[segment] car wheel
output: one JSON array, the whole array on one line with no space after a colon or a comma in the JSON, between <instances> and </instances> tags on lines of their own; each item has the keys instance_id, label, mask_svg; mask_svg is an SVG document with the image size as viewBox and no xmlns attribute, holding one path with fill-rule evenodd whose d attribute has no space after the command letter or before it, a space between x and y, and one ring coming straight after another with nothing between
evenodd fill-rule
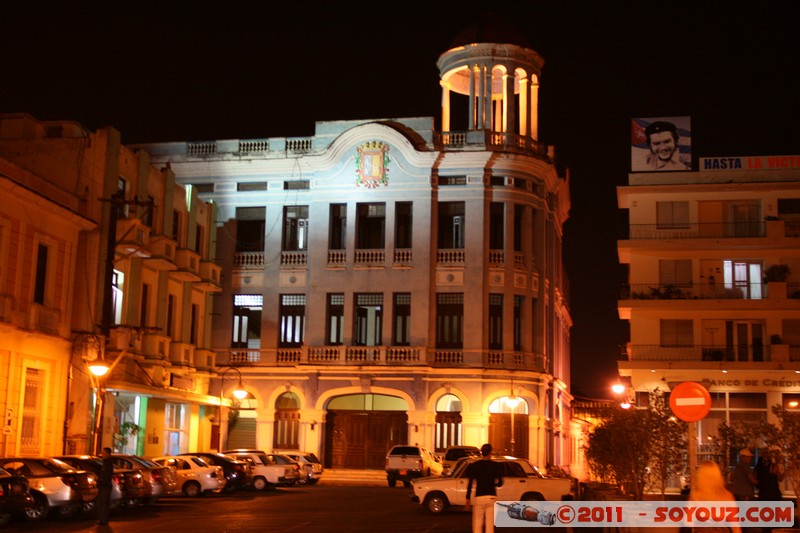
<instances>
[{"instance_id":1,"label":"car wheel","mask_svg":"<svg viewBox=\"0 0 800 533\"><path fill-rule=\"evenodd\" d=\"M388 485L390 488L394 488L396 485L396 479L394 476L390 475L388 475L387 478Z\"/></svg>"},{"instance_id":2,"label":"car wheel","mask_svg":"<svg viewBox=\"0 0 800 533\"><path fill-rule=\"evenodd\" d=\"M188 497L193 497L191 498L199 497L202 493L201 487L198 483L194 482L188 482L184 484L182 491Z\"/></svg>"},{"instance_id":3,"label":"car wheel","mask_svg":"<svg viewBox=\"0 0 800 533\"><path fill-rule=\"evenodd\" d=\"M253 488L258 491L263 491L267 488L268 484L267 480L265 478L261 477L257 477L253 479Z\"/></svg>"},{"instance_id":4,"label":"car wheel","mask_svg":"<svg viewBox=\"0 0 800 533\"><path fill-rule=\"evenodd\" d=\"M76 514L78 510L82 507L79 505L65 505L57 507L57 512L58 516L63 518L70 517Z\"/></svg>"},{"instance_id":5,"label":"car wheel","mask_svg":"<svg viewBox=\"0 0 800 533\"><path fill-rule=\"evenodd\" d=\"M428 495L425 499L425 507L430 513L435 514L439 514L443 512L449 503L443 493L439 492L435 492Z\"/></svg>"},{"instance_id":6,"label":"car wheel","mask_svg":"<svg viewBox=\"0 0 800 533\"><path fill-rule=\"evenodd\" d=\"M37 522L44 520L48 516L50 509L48 502L45 496L39 493L32 494L33 500L32 506L25 510L25 518L30 521Z\"/></svg>"}]
</instances>

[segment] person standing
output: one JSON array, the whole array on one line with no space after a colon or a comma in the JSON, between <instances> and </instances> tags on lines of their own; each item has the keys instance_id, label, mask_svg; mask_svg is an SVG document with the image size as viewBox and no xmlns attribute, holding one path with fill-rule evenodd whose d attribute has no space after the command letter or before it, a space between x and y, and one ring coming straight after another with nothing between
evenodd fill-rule
<instances>
[{"instance_id":1,"label":"person standing","mask_svg":"<svg viewBox=\"0 0 800 533\"><path fill-rule=\"evenodd\" d=\"M692 477L692 484L688 500L693 501L726 502L736 502L734 494L727 490L723 476L719 465L712 461L702 461L698 466L695 473ZM709 533L724 532L741 533L742 530L739 524L732 523L725 527L692 528L693 532L698 533Z\"/></svg>"},{"instance_id":2,"label":"person standing","mask_svg":"<svg viewBox=\"0 0 800 533\"><path fill-rule=\"evenodd\" d=\"M772 446L767 450L764 456L760 458L755 468L755 474L758 485L758 500L765 501L782 501L782 492L780 488L780 483L783 479L784 473L781 463L781 456L779 448Z\"/></svg>"},{"instance_id":3,"label":"person standing","mask_svg":"<svg viewBox=\"0 0 800 533\"><path fill-rule=\"evenodd\" d=\"M108 446L102 449L102 466L98 478L98 492L96 504L99 525L107 525L109 520L110 508L110 503L113 475L114 472L113 459L111 455L112 451Z\"/></svg>"},{"instance_id":4,"label":"person standing","mask_svg":"<svg viewBox=\"0 0 800 533\"><path fill-rule=\"evenodd\" d=\"M466 473L469 479L466 494L466 509L472 508L472 533L494 532L494 504L497 499L496 488L503 485L502 472L502 465L490 459L490 455L493 447L487 443L481 447L481 459L469 465ZM473 480L476 486L474 503L471 502Z\"/></svg>"},{"instance_id":5,"label":"person standing","mask_svg":"<svg viewBox=\"0 0 800 533\"><path fill-rule=\"evenodd\" d=\"M748 501L756 499L754 489L757 484L757 481L751 466L753 455L751 451L747 448L743 448L739 453L739 460L732 474L731 481L731 491L734 495L737 501Z\"/></svg>"}]
</instances>

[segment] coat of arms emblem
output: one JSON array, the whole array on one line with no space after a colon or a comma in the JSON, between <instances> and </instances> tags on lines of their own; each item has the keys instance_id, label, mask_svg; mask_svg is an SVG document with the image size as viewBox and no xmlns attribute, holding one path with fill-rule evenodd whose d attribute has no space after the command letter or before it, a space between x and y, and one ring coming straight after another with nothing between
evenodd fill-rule
<instances>
[{"instance_id":1,"label":"coat of arms emblem","mask_svg":"<svg viewBox=\"0 0 800 533\"><path fill-rule=\"evenodd\" d=\"M356 165L356 186L363 186L367 188L376 188L381 184L388 186L388 165L390 160L388 155L389 147L388 145L378 141L373 141L363 144L357 148Z\"/></svg>"}]
</instances>

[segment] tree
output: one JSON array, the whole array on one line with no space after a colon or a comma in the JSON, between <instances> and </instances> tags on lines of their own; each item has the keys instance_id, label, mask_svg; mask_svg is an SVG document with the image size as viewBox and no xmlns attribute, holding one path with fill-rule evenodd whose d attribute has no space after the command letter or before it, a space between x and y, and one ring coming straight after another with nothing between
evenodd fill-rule
<instances>
[{"instance_id":1,"label":"tree","mask_svg":"<svg viewBox=\"0 0 800 533\"><path fill-rule=\"evenodd\" d=\"M663 396L658 389L651 392L648 406L637 409L623 409L618 406L613 406L601 414L602 422L589 436L587 444L584 449L590 469L600 479L613 481L621 485L626 493L632 494L637 500L642 500L646 489L659 488L663 498L667 480L686 452L686 425L673 417L667 406Z\"/></svg>"}]
</instances>

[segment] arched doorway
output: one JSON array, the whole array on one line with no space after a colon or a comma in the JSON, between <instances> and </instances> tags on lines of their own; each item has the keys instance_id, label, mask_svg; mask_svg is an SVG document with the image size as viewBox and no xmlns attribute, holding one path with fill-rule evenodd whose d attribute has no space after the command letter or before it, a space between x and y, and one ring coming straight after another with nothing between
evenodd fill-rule
<instances>
[{"instance_id":1,"label":"arched doorway","mask_svg":"<svg viewBox=\"0 0 800 533\"><path fill-rule=\"evenodd\" d=\"M495 453L510 455L527 459L529 455L528 440L528 403L522 398L516 397L517 402L514 408L509 407L515 402L510 402L508 397L504 397L494 400L490 405L489 410L490 414L489 427L489 441L493 446Z\"/></svg>"},{"instance_id":2,"label":"arched doorway","mask_svg":"<svg viewBox=\"0 0 800 533\"><path fill-rule=\"evenodd\" d=\"M439 452L444 451L449 446L462 445L462 418L461 414L462 408L461 400L453 394L448 393L441 396L437 401L435 406L436 416L435 421L436 425L435 430L435 451Z\"/></svg>"},{"instance_id":3,"label":"arched doorway","mask_svg":"<svg viewBox=\"0 0 800 533\"><path fill-rule=\"evenodd\" d=\"M398 397L376 394L352 394L333 398L328 402L326 415L324 463L326 467L346 469L385 469L385 457L388 450L396 444L406 444L408 439L408 405L406 401Z\"/></svg>"},{"instance_id":4,"label":"arched doorway","mask_svg":"<svg viewBox=\"0 0 800 533\"><path fill-rule=\"evenodd\" d=\"M273 449L288 450L299 450L300 412L300 400L296 393L290 392L285 392L276 399L275 406L275 418L273 436Z\"/></svg>"}]
</instances>

